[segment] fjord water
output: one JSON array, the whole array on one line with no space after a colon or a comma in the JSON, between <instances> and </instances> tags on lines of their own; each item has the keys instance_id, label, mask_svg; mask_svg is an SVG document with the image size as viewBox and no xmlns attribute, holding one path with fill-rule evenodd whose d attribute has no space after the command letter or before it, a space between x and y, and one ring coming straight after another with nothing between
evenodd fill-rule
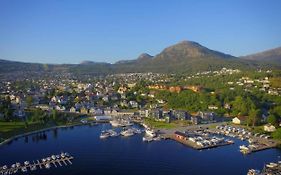
<instances>
[{"instance_id":1,"label":"fjord water","mask_svg":"<svg viewBox=\"0 0 281 175\"><path fill-rule=\"evenodd\" d=\"M239 145L246 143L235 138L235 144L231 145L207 150L197 151L171 140L165 140L146 143L142 142L142 134L126 138L121 137L111 138L101 140L99 137L101 131L112 127L108 124L101 124L96 126L78 126L70 128L59 129L18 139L7 145L0 147L0 167L5 164L10 165L16 162L22 162L26 160L33 161L53 154L57 154L63 151L68 152L74 156L73 165L70 165L56 168L52 166L51 169L38 170L31 173L38 175L55 175L59 174L76 175L81 174L85 175L100 174L104 175L106 174L115 175L119 174L142 175L144 174L149 175L163 174L184 175L221 174L236 175L245 175L250 168L262 169L265 163L279 160L281 155L281 151L277 149L271 149L244 156L239 151Z\"/></svg>"}]
</instances>

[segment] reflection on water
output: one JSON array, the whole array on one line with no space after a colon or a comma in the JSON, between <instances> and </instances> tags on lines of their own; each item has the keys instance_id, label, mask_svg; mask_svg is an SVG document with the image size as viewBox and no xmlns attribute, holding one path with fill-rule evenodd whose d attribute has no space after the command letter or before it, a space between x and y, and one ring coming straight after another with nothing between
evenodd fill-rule
<instances>
[{"instance_id":1,"label":"reflection on water","mask_svg":"<svg viewBox=\"0 0 281 175\"><path fill-rule=\"evenodd\" d=\"M246 144L246 142L235 139L235 144L231 145L207 150L197 151L170 140L148 143L142 141L142 134L126 138L122 137L109 138L103 140L99 139L100 131L111 128L110 124L102 124L92 126L79 126L68 128L64 128L47 131L20 138L7 145L0 147L0 166L5 164L10 165L16 162L20 162L36 160L63 151L71 153L74 156L73 165L65 167L53 168L49 170L40 170L32 173L36 175L50 175L65 174L70 175L79 174L88 175L97 174L145 174L149 175L162 174L166 175L173 174L189 174L193 175L212 174L245 175L250 168L261 169L265 163L279 161L281 154L280 150L272 149L259 152L244 156L239 151L239 145Z\"/></svg>"},{"instance_id":2,"label":"reflection on water","mask_svg":"<svg viewBox=\"0 0 281 175\"><path fill-rule=\"evenodd\" d=\"M44 132L40 133L42 132L38 133L34 135L30 136L32 137L32 141L37 143L38 142L42 140L43 141L47 140L47 134Z\"/></svg>"}]
</instances>

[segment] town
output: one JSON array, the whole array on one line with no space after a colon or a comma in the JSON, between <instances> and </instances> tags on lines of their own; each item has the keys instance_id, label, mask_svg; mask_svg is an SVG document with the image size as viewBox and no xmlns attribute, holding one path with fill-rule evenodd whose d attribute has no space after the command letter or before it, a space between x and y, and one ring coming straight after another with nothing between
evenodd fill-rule
<instances>
[{"instance_id":1,"label":"town","mask_svg":"<svg viewBox=\"0 0 281 175\"><path fill-rule=\"evenodd\" d=\"M280 99L281 94L279 73L268 70L258 70L254 72L244 72L240 70L223 68L217 71L200 72L190 75L185 75L150 73L133 73L98 76L62 74L51 73L42 75L38 73L31 76L27 74L19 75L9 75L1 76L1 92L0 111L1 129L0 136L2 141L14 135L40 128L77 123L81 122L81 118L96 116L106 115L113 116L121 116L130 115L140 118L153 127L167 128L221 122L228 122L240 125L245 125L256 132L265 133L274 133L269 135L280 139ZM212 82L216 79L221 81Z\"/></svg>"}]
</instances>

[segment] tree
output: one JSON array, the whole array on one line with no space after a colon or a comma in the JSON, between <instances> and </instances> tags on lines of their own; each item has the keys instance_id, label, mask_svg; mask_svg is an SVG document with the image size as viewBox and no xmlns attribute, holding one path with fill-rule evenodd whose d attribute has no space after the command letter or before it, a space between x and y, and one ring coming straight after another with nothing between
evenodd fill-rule
<instances>
[{"instance_id":1,"label":"tree","mask_svg":"<svg viewBox=\"0 0 281 175\"><path fill-rule=\"evenodd\" d=\"M274 139L279 139L280 141L281 137L281 128L278 128L272 135Z\"/></svg>"},{"instance_id":2,"label":"tree","mask_svg":"<svg viewBox=\"0 0 281 175\"><path fill-rule=\"evenodd\" d=\"M261 112L259 109L251 108L249 112L249 115L247 121L247 125L252 124L252 126L256 126L259 122L260 124L260 120Z\"/></svg>"},{"instance_id":3,"label":"tree","mask_svg":"<svg viewBox=\"0 0 281 175\"><path fill-rule=\"evenodd\" d=\"M32 105L33 101L33 100L32 96L27 96L26 101L28 107L30 107Z\"/></svg>"},{"instance_id":4,"label":"tree","mask_svg":"<svg viewBox=\"0 0 281 175\"><path fill-rule=\"evenodd\" d=\"M52 114L53 120L56 120L58 116L58 114L57 110L52 110Z\"/></svg>"},{"instance_id":5,"label":"tree","mask_svg":"<svg viewBox=\"0 0 281 175\"><path fill-rule=\"evenodd\" d=\"M276 115L272 114L270 114L267 119L267 122L273 125L277 126L278 124L278 119Z\"/></svg>"}]
</instances>

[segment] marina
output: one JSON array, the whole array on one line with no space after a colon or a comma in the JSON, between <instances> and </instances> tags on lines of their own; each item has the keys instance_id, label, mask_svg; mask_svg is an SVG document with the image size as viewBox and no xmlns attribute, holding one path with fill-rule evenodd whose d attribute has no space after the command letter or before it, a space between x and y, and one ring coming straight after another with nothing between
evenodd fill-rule
<instances>
[{"instance_id":1,"label":"marina","mask_svg":"<svg viewBox=\"0 0 281 175\"><path fill-rule=\"evenodd\" d=\"M247 174L248 175L280 175L281 173L281 161L279 161L275 163L273 162L271 162L265 165L261 171L259 170L254 169L250 169Z\"/></svg>"},{"instance_id":2,"label":"marina","mask_svg":"<svg viewBox=\"0 0 281 175\"><path fill-rule=\"evenodd\" d=\"M210 147L194 149L190 146L187 147L180 142L169 139L161 141L156 141L165 138L161 132L152 130L159 135L152 138L144 131L147 130L138 124L128 127L113 127L108 123L103 123L93 126L89 125L77 126L69 128L57 129L55 136L53 131L46 132L46 139L37 141L32 139L30 135L28 141L24 138L16 140L0 149L0 161L1 165L7 165L6 170L11 168L14 162L20 162L23 167L25 160L35 160L28 163L35 165L26 167L27 172L31 172L36 175L46 175L67 174L71 175L78 174L121 174L125 171L128 171L126 165L130 164L136 171L131 174L156 174L160 172L165 175L172 174L191 174L195 175L206 174L227 174L231 175L246 174L250 168L258 169L262 169L265 162L276 162L281 152L276 149L270 149L248 156L241 156L238 146L247 145L248 140L243 140L233 137L233 144L228 143L226 147L222 144L214 145L205 145ZM64 169L59 167L72 164L65 160L47 164L43 164L42 158L37 161L36 157L44 157L45 161L48 161L48 157L44 156L66 149L70 152L75 152L75 163ZM229 136L215 135L214 139L212 134L207 132L207 130L202 130L196 129L187 129L181 132L192 137L202 137L203 141L210 137L209 141L220 142L230 141ZM210 160L219 165L207 171L201 168L203 164L207 164ZM126 137L121 135L122 131L129 129L134 130L141 133ZM106 139L99 139L103 130L114 135L115 131L118 136L110 136ZM239 168L232 169L232 163L238 164ZM17 173L24 173L25 168L18 169ZM18 154L22 154L23 159L19 160ZM225 159L225 155L233 157L230 159ZM34 155L30 155L30 150L34 150ZM219 149L208 149L216 146ZM220 166L227 167L223 171ZM53 156L49 156L50 162ZM124 154L124 148L127 150ZM219 140L224 137L223 141Z\"/></svg>"},{"instance_id":3,"label":"marina","mask_svg":"<svg viewBox=\"0 0 281 175\"><path fill-rule=\"evenodd\" d=\"M192 130L188 130L183 133L183 132L176 131L175 133L171 135L167 135L168 138L176 141L181 143L185 145L193 148L197 150L206 149L229 145L234 143L234 141L220 137L212 136L202 131Z\"/></svg>"},{"instance_id":4,"label":"marina","mask_svg":"<svg viewBox=\"0 0 281 175\"><path fill-rule=\"evenodd\" d=\"M274 140L270 139L270 137L263 134L257 134L259 133L253 134L254 133L248 131L244 128L242 128L231 126L227 126L221 125L223 126L218 126L214 129L208 129L207 132L214 134L222 135L230 137L237 138L243 141L245 141L244 140L248 142L248 145L244 145L240 146L240 152L244 154L249 154L251 153L260 151L276 147L277 143Z\"/></svg>"},{"instance_id":5,"label":"marina","mask_svg":"<svg viewBox=\"0 0 281 175\"><path fill-rule=\"evenodd\" d=\"M24 173L29 171L33 171L43 169L50 169L52 166L56 168L59 167L70 165L72 165L72 159L74 159L75 158L68 153L61 152L63 153L56 155L52 155L48 157L44 158L43 158L40 160L35 160L31 162L29 161L24 161L24 163L21 163L17 162L13 164L10 167L6 166L8 165L0 166L0 174L2 175L15 174L19 172L23 172Z\"/></svg>"}]
</instances>

